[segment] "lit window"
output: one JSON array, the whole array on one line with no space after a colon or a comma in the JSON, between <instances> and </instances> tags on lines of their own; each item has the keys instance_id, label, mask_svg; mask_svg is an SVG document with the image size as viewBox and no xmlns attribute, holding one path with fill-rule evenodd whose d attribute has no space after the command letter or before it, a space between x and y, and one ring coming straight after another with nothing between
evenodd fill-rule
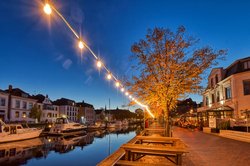
<instances>
[{"instance_id":1,"label":"lit window","mask_svg":"<svg viewBox=\"0 0 250 166\"><path fill-rule=\"evenodd\" d=\"M51 113L48 113L47 116L49 118L51 118L52 117Z\"/></svg>"},{"instance_id":2,"label":"lit window","mask_svg":"<svg viewBox=\"0 0 250 166\"><path fill-rule=\"evenodd\" d=\"M244 95L250 95L250 80L245 80L244 79L243 84Z\"/></svg>"},{"instance_id":3,"label":"lit window","mask_svg":"<svg viewBox=\"0 0 250 166\"><path fill-rule=\"evenodd\" d=\"M22 115L23 118L26 118L27 116L26 112L23 112Z\"/></svg>"},{"instance_id":4,"label":"lit window","mask_svg":"<svg viewBox=\"0 0 250 166\"><path fill-rule=\"evenodd\" d=\"M19 112L17 110L15 113L15 117L18 118L19 118Z\"/></svg>"}]
</instances>

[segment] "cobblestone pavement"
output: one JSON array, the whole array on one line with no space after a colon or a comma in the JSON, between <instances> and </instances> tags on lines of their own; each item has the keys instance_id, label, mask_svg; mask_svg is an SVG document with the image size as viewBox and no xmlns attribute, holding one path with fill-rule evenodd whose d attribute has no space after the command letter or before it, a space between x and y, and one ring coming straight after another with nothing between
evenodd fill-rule
<instances>
[{"instance_id":1,"label":"cobblestone pavement","mask_svg":"<svg viewBox=\"0 0 250 166\"><path fill-rule=\"evenodd\" d=\"M217 135L209 134L204 133L196 130L192 131L191 130L177 127L173 127L173 136L181 138L188 147L189 153L183 157L183 165L186 166L250 166L250 143L243 142L230 139L221 137Z\"/></svg>"}]
</instances>

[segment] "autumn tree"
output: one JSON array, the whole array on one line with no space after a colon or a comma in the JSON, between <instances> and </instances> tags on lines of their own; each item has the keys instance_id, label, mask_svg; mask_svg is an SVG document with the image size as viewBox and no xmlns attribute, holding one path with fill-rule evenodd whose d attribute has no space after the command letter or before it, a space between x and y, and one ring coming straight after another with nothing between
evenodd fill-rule
<instances>
[{"instance_id":1,"label":"autumn tree","mask_svg":"<svg viewBox=\"0 0 250 166\"><path fill-rule=\"evenodd\" d=\"M178 99L183 98L186 94L199 92L201 88L200 84L202 80L202 76L207 69L218 63L217 60L225 57L225 50L215 50L208 46L200 47L198 46L199 41L191 36L187 35L185 29L182 25L174 32L169 29L159 28L149 29L144 40L143 38L138 42L132 45L131 50L133 54L132 56L132 60L134 64L134 68L138 74L137 76L133 76L131 81L128 81L128 85L135 96L141 101L148 105L155 115L160 115L163 111L166 122L168 121L169 115L169 111L175 108ZM169 127L167 127L167 131L169 131Z\"/></svg>"}]
</instances>

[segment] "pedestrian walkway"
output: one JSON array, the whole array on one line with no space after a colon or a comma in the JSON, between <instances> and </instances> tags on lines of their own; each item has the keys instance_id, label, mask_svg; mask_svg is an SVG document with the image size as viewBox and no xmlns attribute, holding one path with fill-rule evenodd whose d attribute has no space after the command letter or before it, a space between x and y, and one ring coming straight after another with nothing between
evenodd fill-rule
<instances>
[{"instance_id":1,"label":"pedestrian walkway","mask_svg":"<svg viewBox=\"0 0 250 166\"><path fill-rule=\"evenodd\" d=\"M183 165L190 166L250 166L250 143L243 142L230 139L217 136L217 135L208 134L201 132L197 130L192 131L184 128L174 127L173 130L173 136L181 139L188 147L188 152L183 158Z\"/></svg>"}]
</instances>

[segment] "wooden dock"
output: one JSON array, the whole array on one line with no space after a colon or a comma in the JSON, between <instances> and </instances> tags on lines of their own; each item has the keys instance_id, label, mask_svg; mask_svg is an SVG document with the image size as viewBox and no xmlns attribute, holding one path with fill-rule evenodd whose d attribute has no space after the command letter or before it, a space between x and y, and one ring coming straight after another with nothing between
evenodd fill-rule
<instances>
[{"instance_id":1,"label":"wooden dock","mask_svg":"<svg viewBox=\"0 0 250 166\"><path fill-rule=\"evenodd\" d=\"M188 153L186 145L178 138L170 137L165 137L165 129L157 126L157 127L148 128L143 131L141 135L136 136L131 140L128 143L124 144L115 152L99 163L98 166L137 166L145 166L149 165L152 166L156 165L158 166L163 165L161 166L172 165L182 165L182 156L184 153ZM157 158L149 159L154 161L152 162L145 162L147 156L152 156Z\"/></svg>"}]
</instances>

